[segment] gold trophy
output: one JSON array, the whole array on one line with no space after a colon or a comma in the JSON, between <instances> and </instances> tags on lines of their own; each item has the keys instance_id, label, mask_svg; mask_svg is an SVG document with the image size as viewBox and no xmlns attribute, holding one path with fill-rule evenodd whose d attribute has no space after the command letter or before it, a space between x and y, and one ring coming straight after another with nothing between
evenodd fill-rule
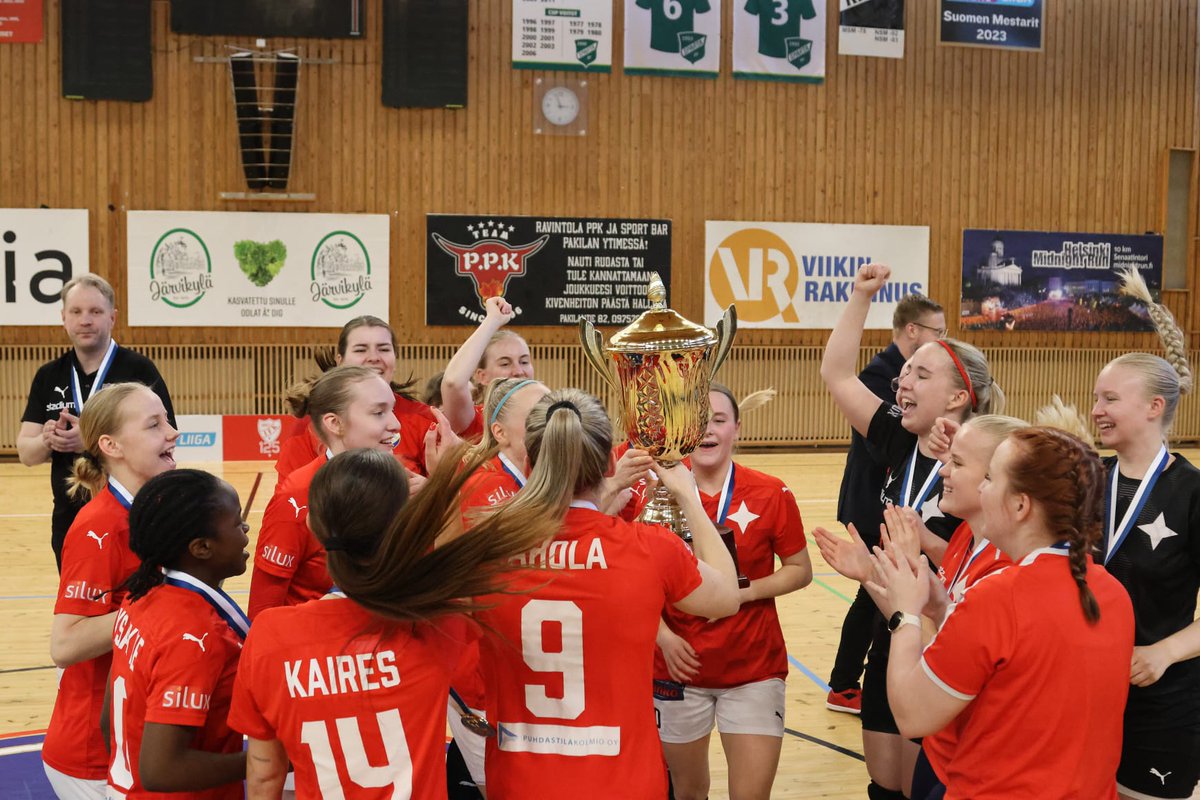
<instances>
[{"instance_id":1,"label":"gold trophy","mask_svg":"<svg viewBox=\"0 0 1200 800\"><path fill-rule=\"evenodd\" d=\"M647 290L651 307L604 344L601 335L588 320L580 320L580 336L588 361L621 396L624 425L630 446L648 451L661 469L670 469L694 451L705 435L710 409L708 396L710 381L729 353L736 331L736 312L733 306L727 308L714 331L689 321L666 306L666 289L659 275L655 272ZM667 526L687 542L692 537L681 510L666 488L659 485L639 516L639 521ZM616 380L604 353L616 364Z\"/></svg>"}]
</instances>

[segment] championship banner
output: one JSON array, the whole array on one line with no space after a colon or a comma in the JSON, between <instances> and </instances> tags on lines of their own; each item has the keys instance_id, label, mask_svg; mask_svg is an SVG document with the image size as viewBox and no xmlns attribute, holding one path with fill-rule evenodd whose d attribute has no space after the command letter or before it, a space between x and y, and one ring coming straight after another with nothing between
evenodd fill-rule
<instances>
[{"instance_id":1,"label":"championship banner","mask_svg":"<svg viewBox=\"0 0 1200 800\"><path fill-rule=\"evenodd\" d=\"M612 0L512 0L512 64L514 68L600 72L611 72L613 27L612 16Z\"/></svg>"},{"instance_id":2,"label":"championship banner","mask_svg":"<svg viewBox=\"0 0 1200 800\"><path fill-rule=\"evenodd\" d=\"M128 317L130 326L259 326L340 327L352 317L367 314L389 318L389 216L285 213L130 211L127 216Z\"/></svg>"},{"instance_id":3,"label":"championship banner","mask_svg":"<svg viewBox=\"0 0 1200 800\"><path fill-rule=\"evenodd\" d=\"M739 327L782 329L831 329L849 300L857 270L866 263L885 263L891 268L891 278L875 297L864 326L868 329L891 329L895 303L911 293L927 293L929 265L929 228L921 226L899 226L757 222L711 221L705 222L705 325L715 325L726 306L736 305Z\"/></svg>"},{"instance_id":4,"label":"championship banner","mask_svg":"<svg viewBox=\"0 0 1200 800\"><path fill-rule=\"evenodd\" d=\"M89 271L88 210L28 209L0 208L0 326L21 325L62 326L61 293L63 285L75 276Z\"/></svg>"},{"instance_id":5,"label":"championship banner","mask_svg":"<svg viewBox=\"0 0 1200 800\"><path fill-rule=\"evenodd\" d=\"M1163 243L1162 236L967 229L963 233L962 292L960 326L963 330L1153 331L1145 304L1119 293L1120 281L1116 271L1136 268L1154 295L1161 288Z\"/></svg>"},{"instance_id":6,"label":"championship banner","mask_svg":"<svg viewBox=\"0 0 1200 800\"><path fill-rule=\"evenodd\" d=\"M0 0L0 43L40 43L43 38L43 0Z\"/></svg>"},{"instance_id":7,"label":"championship banner","mask_svg":"<svg viewBox=\"0 0 1200 800\"><path fill-rule=\"evenodd\" d=\"M670 220L459 215L427 215L426 254L426 325L476 325L484 318L485 299L501 295L515 308L515 325L555 326L576 324L583 317L598 325L626 325L649 307L646 291L651 272L657 271L670 287L671 227Z\"/></svg>"},{"instance_id":8,"label":"championship banner","mask_svg":"<svg viewBox=\"0 0 1200 800\"><path fill-rule=\"evenodd\" d=\"M735 0L733 11L733 76L737 78L792 82L822 82L825 75L825 1L819 0Z\"/></svg>"},{"instance_id":9,"label":"championship banner","mask_svg":"<svg viewBox=\"0 0 1200 800\"><path fill-rule=\"evenodd\" d=\"M904 19L905 9L904 0L839 0L839 55L904 58Z\"/></svg>"},{"instance_id":10,"label":"championship banner","mask_svg":"<svg viewBox=\"0 0 1200 800\"><path fill-rule=\"evenodd\" d=\"M721 0L625 0L625 59L624 70L627 74L714 78L719 75L721 43Z\"/></svg>"},{"instance_id":11,"label":"championship banner","mask_svg":"<svg viewBox=\"0 0 1200 800\"><path fill-rule=\"evenodd\" d=\"M945 44L987 47L1015 50L1041 50L1043 46L1044 0L939 0L940 43Z\"/></svg>"}]
</instances>

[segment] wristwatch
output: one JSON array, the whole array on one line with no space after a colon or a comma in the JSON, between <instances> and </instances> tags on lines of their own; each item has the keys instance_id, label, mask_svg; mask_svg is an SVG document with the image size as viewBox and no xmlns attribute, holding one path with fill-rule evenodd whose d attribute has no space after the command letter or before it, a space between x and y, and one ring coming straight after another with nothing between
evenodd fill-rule
<instances>
[{"instance_id":1,"label":"wristwatch","mask_svg":"<svg viewBox=\"0 0 1200 800\"><path fill-rule=\"evenodd\" d=\"M915 626L919 629L921 628L921 618L917 615L900 611L896 611L889 619L888 624L888 630L893 633L902 626L907 624Z\"/></svg>"}]
</instances>

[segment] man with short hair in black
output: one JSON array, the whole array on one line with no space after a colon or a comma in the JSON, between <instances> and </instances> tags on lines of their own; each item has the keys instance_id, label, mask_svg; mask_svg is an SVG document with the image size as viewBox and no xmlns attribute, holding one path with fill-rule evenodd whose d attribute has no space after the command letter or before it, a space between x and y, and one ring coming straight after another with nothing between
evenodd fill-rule
<instances>
[{"instance_id":1,"label":"man with short hair in black","mask_svg":"<svg viewBox=\"0 0 1200 800\"><path fill-rule=\"evenodd\" d=\"M887 348L877 354L859 375L860 380L877 396L887 404L894 404L896 395L891 380L898 377L904 364L920 346L944 336L947 330L942 306L924 295L910 294L900 300L893 315L893 341ZM852 523L869 548L879 544L882 513L881 495L887 469L886 464L875 458L871 446L854 430L838 499L837 518L844 526ZM872 638L872 622L877 609L866 591L861 586L843 622L840 642L830 680L827 709L858 715L861 709L861 691L859 682Z\"/></svg>"},{"instance_id":2,"label":"man with short hair in black","mask_svg":"<svg viewBox=\"0 0 1200 800\"><path fill-rule=\"evenodd\" d=\"M116 319L115 294L110 284L98 275L86 273L66 282L61 293L63 325L74 347L59 358L45 364L39 369L33 381L17 440L19 460L28 467L50 461L54 503L51 544L60 569L63 540L82 504L67 497L66 484L75 459L83 448L78 422L81 409L88 398L106 384L134 381L147 385L162 399L171 425L175 426L174 412L166 385L154 364L145 356L118 346L110 337Z\"/></svg>"}]
</instances>

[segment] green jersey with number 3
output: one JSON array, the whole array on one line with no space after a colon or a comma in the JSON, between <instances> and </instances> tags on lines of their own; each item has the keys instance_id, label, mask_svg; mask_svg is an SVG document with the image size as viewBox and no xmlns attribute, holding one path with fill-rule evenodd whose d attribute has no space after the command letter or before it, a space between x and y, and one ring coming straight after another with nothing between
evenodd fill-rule
<instances>
[{"instance_id":1,"label":"green jersey with number 3","mask_svg":"<svg viewBox=\"0 0 1200 800\"><path fill-rule=\"evenodd\" d=\"M636 0L637 7L651 10L651 48L662 52L677 53L680 49L678 33L693 32L694 14L710 12L711 8L709 0Z\"/></svg>"},{"instance_id":2,"label":"green jersey with number 3","mask_svg":"<svg viewBox=\"0 0 1200 800\"><path fill-rule=\"evenodd\" d=\"M761 55L777 58L785 58L787 54L786 38L800 36L800 20L816 18L816 11L811 0L748 0L743 10L759 18L759 36L758 51Z\"/></svg>"}]
</instances>

